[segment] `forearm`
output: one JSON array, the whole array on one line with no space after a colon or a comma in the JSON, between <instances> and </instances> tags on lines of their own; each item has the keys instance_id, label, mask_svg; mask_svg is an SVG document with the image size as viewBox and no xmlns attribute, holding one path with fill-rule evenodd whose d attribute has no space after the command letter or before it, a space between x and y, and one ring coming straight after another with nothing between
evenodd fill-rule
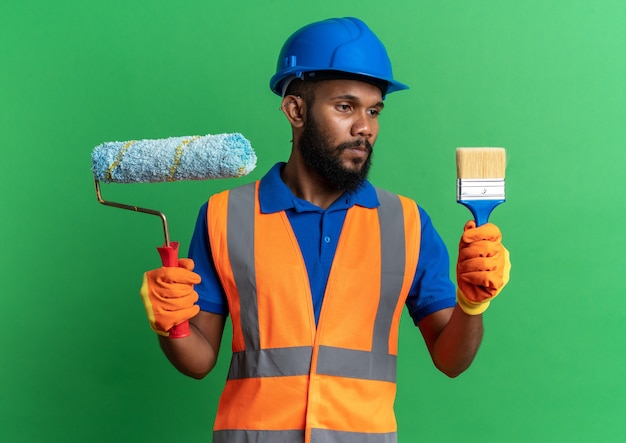
<instances>
[{"instance_id":1,"label":"forearm","mask_svg":"<svg viewBox=\"0 0 626 443\"><path fill-rule=\"evenodd\" d=\"M202 313L190 320L190 336L183 338L172 338L159 336L160 346L168 360L182 373L193 378L200 379L207 375L214 367L217 361L223 328L225 319L219 315Z\"/></svg>"},{"instance_id":2,"label":"forearm","mask_svg":"<svg viewBox=\"0 0 626 443\"><path fill-rule=\"evenodd\" d=\"M184 338L173 338L158 336L161 349L172 365L182 373L190 377L201 379L211 371L215 364L217 357L215 353L203 339L198 337L198 332L192 332L191 336Z\"/></svg>"},{"instance_id":3,"label":"forearm","mask_svg":"<svg viewBox=\"0 0 626 443\"><path fill-rule=\"evenodd\" d=\"M483 337L483 322L482 315L468 315L457 305L453 310L449 321L441 331L434 342L431 352L432 358L434 363L437 368L450 377L456 377L466 370L472 363L476 355Z\"/></svg>"}]
</instances>

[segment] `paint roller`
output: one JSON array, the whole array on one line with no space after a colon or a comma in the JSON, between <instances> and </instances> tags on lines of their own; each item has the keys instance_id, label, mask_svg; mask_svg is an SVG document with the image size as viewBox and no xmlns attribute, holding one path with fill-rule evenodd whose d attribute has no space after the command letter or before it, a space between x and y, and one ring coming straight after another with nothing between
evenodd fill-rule
<instances>
[{"instance_id":1,"label":"paint roller","mask_svg":"<svg viewBox=\"0 0 626 443\"><path fill-rule=\"evenodd\" d=\"M115 202L107 201L102 198L100 183L143 183L166 182L240 177L248 174L255 168L257 158L248 140L238 132L212 135L184 137L172 137L161 139L149 139L120 142L106 142L95 147L92 152L92 169L97 199L103 205L154 215L161 219L164 235L164 245L157 248L164 267L178 267L178 242L170 241L166 216L161 211ZM169 336L173 338L187 337L190 333L188 321L171 328Z\"/></svg>"}]
</instances>

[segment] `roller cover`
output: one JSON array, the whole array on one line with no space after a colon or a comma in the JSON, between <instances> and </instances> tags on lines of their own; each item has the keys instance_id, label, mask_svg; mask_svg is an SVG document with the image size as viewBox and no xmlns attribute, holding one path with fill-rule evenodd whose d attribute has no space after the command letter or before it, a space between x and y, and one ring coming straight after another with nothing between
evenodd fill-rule
<instances>
[{"instance_id":1,"label":"roller cover","mask_svg":"<svg viewBox=\"0 0 626 443\"><path fill-rule=\"evenodd\" d=\"M133 183L212 179L238 177L248 174L255 168L257 158L248 140L239 133L198 136L176 137L119 142L107 142L95 147L92 153L92 170L95 178L105 183Z\"/></svg>"}]
</instances>

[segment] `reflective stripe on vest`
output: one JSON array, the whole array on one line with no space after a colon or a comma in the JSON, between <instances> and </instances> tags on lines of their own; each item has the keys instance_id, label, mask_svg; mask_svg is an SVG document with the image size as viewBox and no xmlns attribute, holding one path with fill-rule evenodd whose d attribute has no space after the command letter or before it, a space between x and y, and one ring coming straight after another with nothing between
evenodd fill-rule
<instances>
[{"instance_id":1,"label":"reflective stripe on vest","mask_svg":"<svg viewBox=\"0 0 626 443\"><path fill-rule=\"evenodd\" d=\"M225 430L223 431L215 431L213 439L214 443L302 443L304 440L304 431L259 431L237 430ZM312 431L311 443L397 443L397 435L393 433L372 435L368 434L316 429Z\"/></svg>"},{"instance_id":2,"label":"reflective stripe on vest","mask_svg":"<svg viewBox=\"0 0 626 443\"><path fill-rule=\"evenodd\" d=\"M312 316L312 308L302 301L304 296L311 300L305 265L285 213L259 214L258 181L214 196L209 205L209 234L215 263L229 300L233 329L233 354L227 382L218 410L214 438L216 443L275 442L361 442L384 443L396 441L393 401L395 395L397 332L400 313L416 267L419 244L419 218L414 202L377 189L380 206L376 209L350 208L346 221L341 236L333 264L317 331ZM330 423L336 420L314 399L318 396L328 402L346 403L338 391L345 385L350 390L375 398L381 392L382 403L366 406L356 396L352 401L360 404L340 404L337 409L349 415L362 407L385 408L387 414L379 414L381 422L366 433L344 424ZM363 330L363 320L357 317L358 330L345 329L334 320L325 326L324 317L336 318L344 314L331 307L354 285L367 295L363 302L372 323ZM368 236L368 231L356 232L363 227L372 228L372 219L381 227L375 243L380 258L356 255L349 250L359 248L360 241L355 235ZM369 337L368 346L335 345L336 332ZM359 280L371 278L380 286L363 288ZM273 267L266 253L285 269L283 274ZM282 313L280 300L295 305ZM364 295L350 293L348 299L354 303ZM256 404L273 400L287 404ZM343 275L356 275L346 282L342 281ZM237 415L237 411L250 411L247 416ZM412 226L405 227L407 219ZM273 292L274 281L278 289Z\"/></svg>"}]
</instances>

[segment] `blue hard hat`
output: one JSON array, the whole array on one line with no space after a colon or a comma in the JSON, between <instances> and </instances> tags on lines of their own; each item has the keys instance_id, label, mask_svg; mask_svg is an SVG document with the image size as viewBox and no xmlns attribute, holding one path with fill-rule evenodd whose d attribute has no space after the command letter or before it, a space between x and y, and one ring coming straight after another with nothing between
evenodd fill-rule
<instances>
[{"instance_id":1,"label":"blue hard hat","mask_svg":"<svg viewBox=\"0 0 626 443\"><path fill-rule=\"evenodd\" d=\"M292 34L283 46L278 59L276 72L270 80L270 87L273 92L282 96L287 85L293 78L308 79L356 78L379 85L383 90L383 95L399 90L408 89L408 86L393 79L391 63L383 44L364 22L356 18L346 17L329 19L307 25Z\"/></svg>"}]
</instances>

